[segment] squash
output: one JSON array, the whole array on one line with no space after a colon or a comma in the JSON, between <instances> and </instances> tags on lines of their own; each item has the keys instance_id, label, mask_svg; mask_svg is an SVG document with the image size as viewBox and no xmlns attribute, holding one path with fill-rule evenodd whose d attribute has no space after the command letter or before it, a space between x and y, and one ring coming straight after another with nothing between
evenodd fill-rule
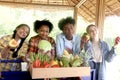
<instances>
[{"instance_id":1,"label":"squash","mask_svg":"<svg viewBox=\"0 0 120 80\"><path fill-rule=\"evenodd\" d=\"M57 60L51 60L50 63L51 66L58 65L59 64Z\"/></svg>"},{"instance_id":2,"label":"squash","mask_svg":"<svg viewBox=\"0 0 120 80\"><path fill-rule=\"evenodd\" d=\"M14 39L12 39L11 41L10 39L9 46L13 48L14 48L18 46L18 42Z\"/></svg>"}]
</instances>

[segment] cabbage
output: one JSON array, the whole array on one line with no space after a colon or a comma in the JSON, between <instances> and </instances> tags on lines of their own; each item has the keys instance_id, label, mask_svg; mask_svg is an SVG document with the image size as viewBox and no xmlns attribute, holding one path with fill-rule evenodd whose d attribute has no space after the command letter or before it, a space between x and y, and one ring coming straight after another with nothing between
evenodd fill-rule
<instances>
[{"instance_id":1,"label":"cabbage","mask_svg":"<svg viewBox=\"0 0 120 80\"><path fill-rule=\"evenodd\" d=\"M44 50L44 52L48 52L47 51L52 49L51 43L49 41L45 40L40 40L38 44L38 48Z\"/></svg>"}]
</instances>

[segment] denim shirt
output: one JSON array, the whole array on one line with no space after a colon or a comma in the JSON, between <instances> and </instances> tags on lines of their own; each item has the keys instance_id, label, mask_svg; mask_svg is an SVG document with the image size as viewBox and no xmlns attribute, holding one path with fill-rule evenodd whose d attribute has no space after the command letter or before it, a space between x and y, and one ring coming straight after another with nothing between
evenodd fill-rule
<instances>
[{"instance_id":1,"label":"denim shirt","mask_svg":"<svg viewBox=\"0 0 120 80\"><path fill-rule=\"evenodd\" d=\"M62 56L63 54L63 52L65 48L65 40L66 38L64 34L62 33L58 35L57 34L56 41L56 50L57 56L58 58ZM80 36L76 34L74 34L73 37L72 41L73 45L73 55L79 54L80 50Z\"/></svg>"},{"instance_id":2,"label":"denim shirt","mask_svg":"<svg viewBox=\"0 0 120 80\"><path fill-rule=\"evenodd\" d=\"M99 41L100 44L100 48L102 56L102 62L100 63L100 67L98 75L98 80L105 80L106 64L106 60L108 62L111 62L116 55L115 50L115 49L113 46L110 51L108 44L104 41L99 40L101 41ZM89 40L89 42L85 44L84 48L87 53L88 53L89 57L89 62L91 69L94 65L93 64L94 61L92 59L92 53L93 55L92 46L93 46L91 42Z\"/></svg>"}]
</instances>

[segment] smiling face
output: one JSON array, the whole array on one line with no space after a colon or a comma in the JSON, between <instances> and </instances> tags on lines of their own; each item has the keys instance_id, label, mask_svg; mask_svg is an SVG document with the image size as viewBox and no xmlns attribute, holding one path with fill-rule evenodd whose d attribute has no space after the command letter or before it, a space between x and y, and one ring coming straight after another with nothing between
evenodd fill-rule
<instances>
[{"instance_id":1,"label":"smiling face","mask_svg":"<svg viewBox=\"0 0 120 80\"><path fill-rule=\"evenodd\" d=\"M99 34L97 27L93 25L89 27L87 31L90 36L92 39L98 37L98 32Z\"/></svg>"},{"instance_id":2,"label":"smiling face","mask_svg":"<svg viewBox=\"0 0 120 80\"><path fill-rule=\"evenodd\" d=\"M16 37L22 38L26 38L29 33L30 29L26 26L22 26L16 29Z\"/></svg>"},{"instance_id":3,"label":"smiling face","mask_svg":"<svg viewBox=\"0 0 120 80\"><path fill-rule=\"evenodd\" d=\"M42 25L37 31L39 35L42 39L47 39L49 32L49 27L46 25Z\"/></svg>"},{"instance_id":4,"label":"smiling face","mask_svg":"<svg viewBox=\"0 0 120 80\"><path fill-rule=\"evenodd\" d=\"M64 24L63 31L64 34L68 40L72 40L74 32L74 25L69 23L65 25Z\"/></svg>"}]
</instances>

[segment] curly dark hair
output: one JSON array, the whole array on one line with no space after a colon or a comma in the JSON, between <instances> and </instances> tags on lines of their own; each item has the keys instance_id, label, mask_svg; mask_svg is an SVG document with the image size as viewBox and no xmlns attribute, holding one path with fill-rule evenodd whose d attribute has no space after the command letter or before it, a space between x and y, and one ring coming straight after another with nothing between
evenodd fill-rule
<instances>
[{"instance_id":1,"label":"curly dark hair","mask_svg":"<svg viewBox=\"0 0 120 80\"><path fill-rule=\"evenodd\" d=\"M69 23L75 25L75 20L71 17L66 17L68 18L63 18L59 21L58 26L59 29L62 30L63 30L63 27L67 24Z\"/></svg>"},{"instance_id":2,"label":"curly dark hair","mask_svg":"<svg viewBox=\"0 0 120 80\"><path fill-rule=\"evenodd\" d=\"M37 34L38 33L37 30L43 25L45 25L49 27L49 34L51 32L53 28L53 24L48 20L43 20L39 21L41 20L36 20L34 23L34 30Z\"/></svg>"}]
</instances>

